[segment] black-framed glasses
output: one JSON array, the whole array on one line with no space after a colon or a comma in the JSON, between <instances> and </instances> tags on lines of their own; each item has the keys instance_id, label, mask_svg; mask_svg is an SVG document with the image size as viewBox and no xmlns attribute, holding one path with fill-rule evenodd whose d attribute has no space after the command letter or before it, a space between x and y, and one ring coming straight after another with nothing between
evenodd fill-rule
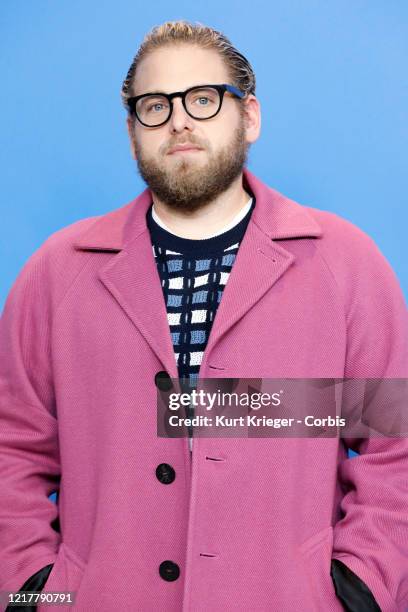
<instances>
[{"instance_id":1,"label":"black-framed glasses","mask_svg":"<svg viewBox=\"0 0 408 612\"><path fill-rule=\"evenodd\" d=\"M240 99L244 98L246 94L235 86L227 84L207 84L190 87L183 92L175 92L170 94L160 93L149 93L129 98L127 104L130 112L135 114L140 123L147 127L157 127L166 123L171 117L173 110L173 99L176 97L181 97L183 106L190 117L199 120L207 120L217 115L221 108L225 92L228 92Z\"/></svg>"}]
</instances>

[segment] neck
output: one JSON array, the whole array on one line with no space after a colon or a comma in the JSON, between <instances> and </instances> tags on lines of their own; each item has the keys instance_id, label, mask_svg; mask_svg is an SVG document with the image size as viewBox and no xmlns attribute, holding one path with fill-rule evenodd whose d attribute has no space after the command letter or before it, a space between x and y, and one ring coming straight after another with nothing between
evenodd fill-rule
<instances>
[{"instance_id":1,"label":"neck","mask_svg":"<svg viewBox=\"0 0 408 612\"><path fill-rule=\"evenodd\" d=\"M181 237L192 239L204 239L208 236L212 236L227 226L247 203L251 196L243 189L242 174L230 185L230 187L215 199L199 209L195 211L182 211L174 209L158 199L156 195L152 194L154 209L157 215L171 232Z\"/></svg>"}]
</instances>

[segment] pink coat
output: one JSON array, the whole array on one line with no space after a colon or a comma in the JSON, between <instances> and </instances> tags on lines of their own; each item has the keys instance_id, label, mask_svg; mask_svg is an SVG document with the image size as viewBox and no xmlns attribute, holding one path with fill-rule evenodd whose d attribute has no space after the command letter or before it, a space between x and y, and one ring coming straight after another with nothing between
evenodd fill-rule
<instances>
[{"instance_id":1,"label":"pink coat","mask_svg":"<svg viewBox=\"0 0 408 612\"><path fill-rule=\"evenodd\" d=\"M383 612L401 612L408 609L408 439L347 439L361 455L350 459L340 438L195 438L191 465L187 438L159 438L156 434L156 372L164 370L176 379L178 375L161 286L145 221L152 194L146 189L136 200L103 216L83 219L53 234L31 257L19 275L6 301L0 328L0 590L18 591L27 578L45 565L55 563L44 592L76 591L75 610L165 612L342 611L329 573L332 556L343 561L369 586ZM256 205L222 298L201 365L200 377L293 377L408 377L408 310L394 272L369 236L336 214L304 206L275 191L245 169L244 178L256 197ZM176 580L163 580L158 567L167 559L178 565L180 573ZM171 464L177 477L165 485L155 475L159 463ZM51 527L58 509L48 496L59 487L60 534ZM38 610L57 610L40 604Z\"/></svg>"}]
</instances>

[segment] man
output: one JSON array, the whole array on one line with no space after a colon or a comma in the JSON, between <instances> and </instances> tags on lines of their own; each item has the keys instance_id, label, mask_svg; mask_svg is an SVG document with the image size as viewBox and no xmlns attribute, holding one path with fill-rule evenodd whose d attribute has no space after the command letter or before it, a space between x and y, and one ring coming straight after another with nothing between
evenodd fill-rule
<instances>
[{"instance_id":1,"label":"man","mask_svg":"<svg viewBox=\"0 0 408 612\"><path fill-rule=\"evenodd\" d=\"M245 167L249 146L260 137L261 116L252 67L223 34L205 26L169 21L148 34L133 62L122 88L132 152L148 188L132 202L103 216L82 220L52 235L25 265L10 293L0 322L1 407L0 589L12 591L76 592L74 610L241 610L301 610L403 611L408 607L408 493L405 485L408 447L406 439L363 438L169 438L157 436L156 392L170 389L174 379L196 383L199 378L405 378L408 371L408 310L394 273L371 239L356 227L336 215L301 205L265 185ZM54 491L59 491L58 507L47 498ZM348 459L348 446L361 454Z\"/></svg>"}]
</instances>

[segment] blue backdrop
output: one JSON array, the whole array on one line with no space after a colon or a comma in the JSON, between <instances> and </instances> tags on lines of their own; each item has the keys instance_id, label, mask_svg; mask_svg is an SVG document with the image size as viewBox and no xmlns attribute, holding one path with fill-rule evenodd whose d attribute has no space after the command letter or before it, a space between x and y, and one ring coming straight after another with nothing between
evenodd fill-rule
<instances>
[{"instance_id":1,"label":"blue backdrop","mask_svg":"<svg viewBox=\"0 0 408 612\"><path fill-rule=\"evenodd\" d=\"M37 0L33 2L2 2L0 12L0 44L2 95L0 99L2 146L0 152L2 238L0 248L0 309L19 270L34 250L53 232L81 218L103 213L118 207L135 197L144 187L130 155L120 91L121 83L144 34L154 25L170 19L182 18L206 23L225 32L253 64L257 78L257 93L262 109L262 134L250 153L249 168L270 185L303 204L333 211L349 219L372 236L394 269L408 298L408 272L406 262L407 190L408 78L406 59L408 55L408 3L402 1L356 0L352 2L315 0L243 2L208 0L204 3L155 1L151 2L87 0Z\"/></svg>"},{"instance_id":2,"label":"blue backdrop","mask_svg":"<svg viewBox=\"0 0 408 612\"><path fill-rule=\"evenodd\" d=\"M394 269L408 298L408 271L406 265L408 97L406 59L408 55L408 3L401 1L355 0L351 3L317 0L242 2L208 0L204 3L155 1L151 2L83 0L37 0L33 2L3 2L0 11L0 54L2 93L0 100L2 145L0 152L1 182L0 307L25 260L53 232L81 218L103 213L118 207L135 197L144 187L130 155L119 89L143 35L154 25L170 19L182 18L205 23L225 32L252 63L257 76L257 94L262 106L262 135L250 153L249 168L268 184L303 204L333 211L352 221L372 236Z\"/></svg>"}]
</instances>

